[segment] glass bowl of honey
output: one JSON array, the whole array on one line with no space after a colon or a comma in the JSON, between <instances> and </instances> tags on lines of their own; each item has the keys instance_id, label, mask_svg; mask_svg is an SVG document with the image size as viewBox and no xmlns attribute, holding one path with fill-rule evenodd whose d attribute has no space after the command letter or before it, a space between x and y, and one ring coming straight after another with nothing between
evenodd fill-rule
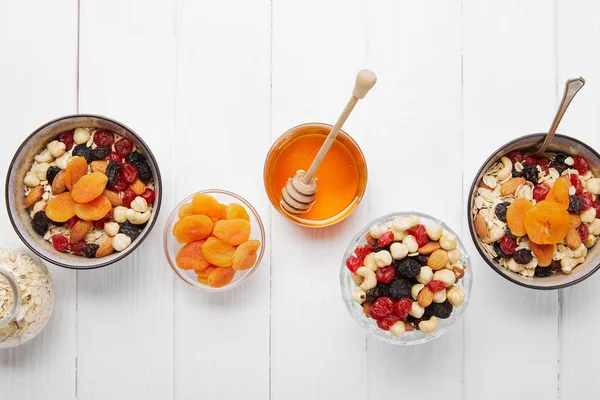
<instances>
[{"instance_id":1,"label":"glass bowl of honey","mask_svg":"<svg viewBox=\"0 0 600 400\"><path fill-rule=\"evenodd\" d=\"M294 223L308 227L326 227L342 221L353 211L360 202L366 190L368 174L365 157L357 143L345 132L341 130L314 176L317 183L316 200L309 210L301 214L293 215L284 210L281 205L282 189L290 178L294 176L298 170L307 170L333 127L323 123L307 123L292 128L279 137L269 150L264 167L264 183L267 194L272 204L278 212Z\"/></svg>"}]
</instances>

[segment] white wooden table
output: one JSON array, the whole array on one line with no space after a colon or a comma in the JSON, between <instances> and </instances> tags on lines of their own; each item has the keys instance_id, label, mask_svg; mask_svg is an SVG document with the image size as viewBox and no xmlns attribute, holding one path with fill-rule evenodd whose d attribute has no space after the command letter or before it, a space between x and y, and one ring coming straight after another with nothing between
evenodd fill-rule
<instances>
[{"instance_id":1,"label":"white wooden table","mask_svg":"<svg viewBox=\"0 0 600 400\"><path fill-rule=\"evenodd\" d=\"M79 112L107 115L128 125L143 136L158 158L164 181L164 206L159 222L142 247L124 261L100 270L76 272L51 266L58 300L52 321L37 339L19 348L0 352L0 400L142 399L345 399L572 399L597 398L599 393L600 273L570 290L543 292L527 290L503 280L482 261L471 242L465 220L467 191L479 166L492 151L513 137L548 129L566 77L582 74L588 81L558 130L600 147L600 3L596 0L303 0L153 1L137 0L0 1L0 175L4 176L11 156L23 139L39 125L56 117ZM471 302L463 320L440 339L416 348L392 347L367 336L351 319L342 304L337 277L343 250L354 232L376 216L401 209L428 212L456 229L470 249L475 277ZM370 178L366 197L351 217L331 229L305 230L289 223L272 209L262 185L262 164L272 142L288 128L307 121L333 122L347 100L357 70L366 67L376 70L380 81L344 126L360 144L368 160ZM217 187L239 192L256 206L267 227L267 252L258 273L242 288L221 294L204 294L177 279L163 258L161 235L168 212L179 200L196 190ZM3 240L16 241L2 204L0 230Z\"/></svg>"}]
</instances>

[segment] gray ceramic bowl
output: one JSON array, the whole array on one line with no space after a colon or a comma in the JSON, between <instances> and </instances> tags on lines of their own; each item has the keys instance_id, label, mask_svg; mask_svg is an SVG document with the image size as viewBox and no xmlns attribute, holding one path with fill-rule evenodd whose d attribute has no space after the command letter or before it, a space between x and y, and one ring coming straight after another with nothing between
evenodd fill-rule
<instances>
[{"instance_id":1,"label":"gray ceramic bowl","mask_svg":"<svg viewBox=\"0 0 600 400\"><path fill-rule=\"evenodd\" d=\"M600 244L596 244L593 248L589 249L585 262L577 266L569 276L559 272L548 277L524 277L500 266L494 259L485 252L475 231L472 212L476 189L480 184L485 172L497 160L509 153L516 150L526 152L539 147L543 141L546 133L540 133L521 137L510 142L501 147L488 158L477 174L472 184L468 200L467 219L472 238L478 251L490 267L499 274L510 281L525 287L536 289L557 289L567 287L582 281L590 276L600 268ZM596 177L600 177L600 155L592 148L577 139L557 134L548 148L548 152L563 152L574 156L579 154L588 161L590 168Z\"/></svg>"},{"instance_id":2,"label":"gray ceramic bowl","mask_svg":"<svg viewBox=\"0 0 600 400\"><path fill-rule=\"evenodd\" d=\"M108 265L122 259L135 250L148 234L155 224L161 205L162 192L161 177L156 160L148 147L140 137L129 128L118 122L105 117L94 115L72 115L59 118L49 122L38 128L26 139L15 153L8 170L5 188L5 197L8 215L17 234L27 247L44 260L63 267L75 269L92 269ZM110 130L130 139L145 155L153 173L156 197L153 206L153 212L145 228L135 241L124 251L114 253L106 257L89 259L82 256L59 252L47 241L40 235L33 231L31 220L28 210L24 206L23 179L30 168L34 157L52 140L62 132L71 130L77 127L92 127Z\"/></svg>"}]
</instances>

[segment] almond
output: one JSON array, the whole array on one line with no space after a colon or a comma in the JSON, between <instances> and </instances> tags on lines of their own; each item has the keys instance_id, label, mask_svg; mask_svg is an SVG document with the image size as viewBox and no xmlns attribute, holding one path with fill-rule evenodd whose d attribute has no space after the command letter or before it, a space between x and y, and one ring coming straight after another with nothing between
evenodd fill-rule
<instances>
[{"instance_id":1,"label":"almond","mask_svg":"<svg viewBox=\"0 0 600 400\"><path fill-rule=\"evenodd\" d=\"M442 249L438 249L433 252L429 257L427 261L427 265L433 270L436 271L441 269L445 267L448 261L448 256L446 251Z\"/></svg>"},{"instance_id":2,"label":"almond","mask_svg":"<svg viewBox=\"0 0 600 400\"><path fill-rule=\"evenodd\" d=\"M70 242L75 243L81 240L83 240L92 227L92 222L90 221L78 220L73 227L70 236Z\"/></svg>"},{"instance_id":3,"label":"almond","mask_svg":"<svg viewBox=\"0 0 600 400\"><path fill-rule=\"evenodd\" d=\"M485 219L482 214L478 213L475 218L475 228L476 232L480 239L487 239L489 235L489 231Z\"/></svg>"},{"instance_id":4,"label":"almond","mask_svg":"<svg viewBox=\"0 0 600 400\"><path fill-rule=\"evenodd\" d=\"M571 214L569 215L570 219L570 225L576 229L580 227L578 226L581 226L582 222L581 217L577 214Z\"/></svg>"},{"instance_id":5,"label":"almond","mask_svg":"<svg viewBox=\"0 0 600 400\"><path fill-rule=\"evenodd\" d=\"M502 196L505 196L514 194L519 186L523 185L526 181L524 178L520 177L518 178L512 178L505 182L501 187L500 192Z\"/></svg>"},{"instance_id":6,"label":"almond","mask_svg":"<svg viewBox=\"0 0 600 400\"><path fill-rule=\"evenodd\" d=\"M122 206L123 204L122 200L118 195L118 194L112 191L108 190L105 189L102 194L106 197L107 197L113 207Z\"/></svg>"},{"instance_id":7,"label":"almond","mask_svg":"<svg viewBox=\"0 0 600 400\"><path fill-rule=\"evenodd\" d=\"M367 302L366 302L364 303L363 304L363 314L364 314L366 318L370 318L370 310L371 304Z\"/></svg>"},{"instance_id":8,"label":"almond","mask_svg":"<svg viewBox=\"0 0 600 400\"><path fill-rule=\"evenodd\" d=\"M57 173L52 183L52 193L55 195L62 193L66 190L66 185L64 176L66 171L62 170Z\"/></svg>"},{"instance_id":9,"label":"almond","mask_svg":"<svg viewBox=\"0 0 600 400\"><path fill-rule=\"evenodd\" d=\"M93 161L89 164L92 172L97 172L106 173L106 171L108 163L107 161L99 160L95 160L97 161Z\"/></svg>"},{"instance_id":10,"label":"almond","mask_svg":"<svg viewBox=\"0 0 600 400\"><path fill-rule=\"evenodd\" d=\"M424 308L428 307L432 303L433 299L433 292L426 286L424 286L419 293L417 297L417 301L420 306Z\"/></svg>"},{"instance_id":11,"label":"almond","mask_svg":"<svg viewBox=\"0 0 600 400\"><path fill-rule=\"evenodd\" d=\"M39 201L42 197L44 190L43 186L40 185L33 188L26 197L25 200L25 208L28 208L32 206Z\"/></svg>"},{"instance_id":12,"label":"almond","mask_svg":"<svg viewBox=\"0 0 600 400\"><path fill-rule=\"evenodd\" d=\"M413 331L415 329L413 325L409 322L404 322L405 326L405 331L410 332L408 331Z\"/></svg>"},{"instance_id":13,"label":"almond","mask_svg":"<svg viewBox=\"0 0 600 400\"><path fill-rule=\"evenodd\" d=\"M130 189L134 191L137 195L139 195L143 194L146 189L146 187L144 183L141 180L137 179L130 187Z\"/></svg>"},{"instance_id":14,"label":"almond","mask_svg":"<svg viewBox=\"0 0 600 400\"><path fill-rule=\"evenodd\" d=\"M573 226L570 226L569 230L565 239L566 244L570 249L574 250L580 247L581 243L581 239L578 232L577 231Z\"/></svg>"},{"instance_id":15,"label":"almond","mask_svg":"<svg viewBox=\"0 0 600 400\"><path fill-rule=\"evenodd\" d=\"M419 254L427 256L431 254L435 251L441 248L441 245L437 242L429 242L422 246L417 250Z\"/></svg>"},{"instance_id":16,"label":"almond","mask_svg":"<svg viewBox=\"0 0 600 400\"><path fill-rule=\"evenodd\" d=\"M112 244L113 238L109 237L100 245L96 252L96 257L98 258L106 256L111 254L114 252L114 248Z\"/></svg>"},{"instance_id":17,"label":"almond","mask_svg":"<svg viewBox=\"0 0 600 400\"><path fill-rule=\"evenodd\" d=\"M488 189L489 190L493 190L492 188L487 185L482 181L480 184L480 188Z\"/></svg>"}]
</instances>

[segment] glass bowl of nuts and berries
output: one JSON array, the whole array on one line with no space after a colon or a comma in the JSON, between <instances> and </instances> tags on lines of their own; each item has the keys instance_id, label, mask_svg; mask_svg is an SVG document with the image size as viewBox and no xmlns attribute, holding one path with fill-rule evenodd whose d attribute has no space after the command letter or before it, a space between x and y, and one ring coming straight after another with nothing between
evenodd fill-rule
<instances>
[{"instance_id":1,"label":"glass bowl of nuts and berries","mask_svg":"<svg viewBox=\"0 0 600 400\"><path fill-rule=\"evenodd\" d=\"M422 344L440 336L459 319L468 304L472 283L470 260L460 239L446 224L428 215L415 212L400 212L386 215L371 222L352 239L344 254L340 275L341 292L346 308L357 323L378 339L392 344L407 345Z\"/></svg>"},{"instance_id":2,"label":"glass bowl of nuts and berries","mask_svg":"<svg viewBox=\"0 0 600 400\"><path fill-rule=\"evenodd\" d=\"M60 118L41 126L26 139L17 151L8 170L5 191L7 209L12 225L23 242L40 257L56 265L76 269L87 269L105 266L124 258L142 242L154 225L161 204L160 175L157 163L149 148L137 134L123 124L104 117L92 115L74 115Z\"/></svg>"},{"instance_id":3,"label":"glass bowl of nuts and berries","mask_svg":"<svg viewBox=\"0 0 600 400\"><path fill-rule=\"evenodd\" d=\"M479 253L494 270L507 279L522 286L537 289L555 289L570 286L592 275L600 266L600 246L596 245L600 230L600 155L592 148L576 139L556 134L546 153L540 156L531 156L544 139L545 134L533 134L516 139L498 149L484 164L474 179L468 202L468 217L471 234Z\"/></svg>"}]
</instances>

